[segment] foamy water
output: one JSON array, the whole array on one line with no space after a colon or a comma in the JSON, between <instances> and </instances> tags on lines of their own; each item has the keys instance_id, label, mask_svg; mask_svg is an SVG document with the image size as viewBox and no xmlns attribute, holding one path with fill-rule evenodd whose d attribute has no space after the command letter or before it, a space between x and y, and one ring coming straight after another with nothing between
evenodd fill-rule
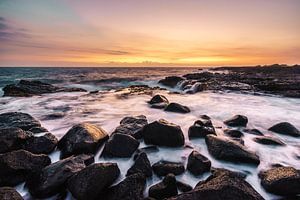
<instances>
[{"instance_id":1,"label":"foamy water","mask_svg":"<svg viewBox=\"0 0 300 200\"><path fill-rule=\"evenodd\" d=\"M178 114L150 108L147 102L151 97L147 95L133 95L126 98L120 98L121 92L108 91L95 94L79 93L59 93L27 98L9 98L11 97L0 98L0 113L14 111L24 112L30 114L41 121L42 125L59 138L60 138L75 124L84 122L88 122L102 126L109 134L119 125L119 121L125 116L138 115L145 115L150 122L163 118L176 124L180 125L185 135L186 143L192 146L202 154L208 157L211 161L213 167L220 167L238 171L246 172L248 175L246 179L265 199L276 199L277 197L266 192L261 186L257 175L260 170L268 168L272 164L278 163L299 168L300 164L299 159L297 160L296 155L300 155L300 139L273 133L266 130L271 126L278 122L287 121L291 123L299 129L300 127L300 100L296 99L271 96L258 96L234 93L217 93L205 92L192 95L180 94L172 94L167 91L157 91L157 93L165 95L170 101L180 103L187 106L191 109L191 113L185 114ZM256 143L251 139L256 136L245 133L244 139L246 147L255 152L260 156L261 164L257 167L230 163L217 160L212 157L208 152L204 139L197 139L189 141L187 136L188 128L203 114L210 116L219 135L223 135L222 129L226 128L223 121L237 114L241 114L247 116L249 120L247 128L256 128L262 131L266 135L272 135L282 140L287 146L269 146ZM159 152L148 153L149 160L152 164L162 159L187 163L187 157L193 149L187 148L163 148L159 147ZM96 156L96 162L106 162L108 161L117 162L122 174L118 180L118 182L124 178L127 171L133 163L133 158L123 159L99 159L100 150ZM201 180L205 179L210 174L208 173L198 177L194 177L187 170L184 174L176 177L177 179L194 186ZM45 120L45 116L54 113L65 113L63 118L52 120ZM24 183L15 188L24 196L28 197L27 191L24 187ZM157 182L161 179L154 175L147 182L147 187ZM55 152L50 155L52 162L59 160L59 153ZM146 146L142 141L140 147ZM67 198L72 198L69 194ZM147 194L148 189L144 192Z\"/></svg>"}]
</instances>

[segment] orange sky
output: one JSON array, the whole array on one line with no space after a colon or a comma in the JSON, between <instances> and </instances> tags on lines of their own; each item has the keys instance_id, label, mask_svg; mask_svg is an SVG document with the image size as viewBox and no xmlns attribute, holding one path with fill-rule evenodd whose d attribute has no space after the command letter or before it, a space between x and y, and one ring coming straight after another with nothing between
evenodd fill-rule
<instances>
[{"instance_id":1,"label":"orange sky","mask_svg":"<svg viewBox=\"0 0 300 200\"><path fill-rule=\"evenodd\" d=\"M49 1L31 0L24 1L12 0L0 0L0 66L208 66L231 65L250 65L280 63L293 64L300 63L300 0L272 0L268 1L254 0L213 0L209 1L199 0L112 0L108 1L84 0L53 0Z\"/></svg>"}]
</instances>

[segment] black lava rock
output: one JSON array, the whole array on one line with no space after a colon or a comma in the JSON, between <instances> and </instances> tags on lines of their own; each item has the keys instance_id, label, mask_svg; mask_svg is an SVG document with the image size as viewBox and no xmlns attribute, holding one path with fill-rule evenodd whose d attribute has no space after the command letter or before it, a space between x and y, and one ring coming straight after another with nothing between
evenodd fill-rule
<instances>
[{"instance_id":1,"label":"black lava rock","mask_svg":"<svg viewBox=\"0 0 300 200\"><path fill-rule=\"evenodd\" d=\"M183 173L184 173L185 169L183 164L182 163L166 161L162 160L152 165L152 168L155 174L159 176L165 176L170 173L174 174L175 175L179 175Z\"/></svg>"}]
</instances>

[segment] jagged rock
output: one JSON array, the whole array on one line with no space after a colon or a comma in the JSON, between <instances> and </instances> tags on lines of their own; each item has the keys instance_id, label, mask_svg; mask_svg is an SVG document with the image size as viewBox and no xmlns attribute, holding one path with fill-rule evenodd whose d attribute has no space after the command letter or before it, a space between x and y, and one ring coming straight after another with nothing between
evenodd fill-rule
<instances>
[{"instance_id":1,"label":"jagged rock","mask_svg":"<svg viewBox=\"0 0 300 200\"><path fill-rule=\"evenodd\" d=\"M23 148L25 143L32 137L33 137L32 133L28 132L26 132L23 130L19 128L4 128L0 129L0 153L4 153L9 152L15 150L21 149Z\"/></svg>"},{"instance_id":2,"label":"jagged rock","mask_svg":"<svg viewBox=\"0 0 300 200\"><path fill-rule=\"evenodd\" d=\"M285 145L282 141L276 138L271 137L267 136L262 136L258 137L255 137L253 140L258 143L268 145L277 145L281 146Z\"/></svg>"},{"instance_id":3,"label":"jagged rock","mask_svg":"<svg viewBox=\"0 0 300 200\"><path fill-rule=\"evenodd\" d=\"M138 154L135 160L135 162L128 170L126 176L129 176L133 174L140 173L144 174L147 177L151 177L152 175L152 170L151 165L146 153L142 152L143 153Z\"/></svg>"},{"instance_id":4,"label":"jagged rock","mask_svg":"<svg viewBox=\"0 0 300 200\"><path fill-rule=\"evenodd\" d=\"M149 188L149 197L152 197L156 199L161 199L168 198L174 196L178 194L176 183L176 179L174 175L172 174L168 174L161 182L154 185Z\"/></svg>"},{"instance_id":5,"label":"jagged rock","mask_svg":"<svg viewBox=\"0 0 300 200\"><path fill-rule=\"evenodd\" d=\"M28 178L31 174L40 170L50 164L51 162L50 158L47 156L42 154L36 155L24 150L16 150L18 151L7 152L9 153L0 154L0 186L15 186L18 184L23 182L28 179Z\"/></svg>"},{"instance_id":6,"label":"jagged rock","mask_svg":"<svg viewBox=\"0 0 300 200\"><path fill-rule=\"evenodd\" d=\"M179 191L180 190L182 192L187 192L192 190L193 188L193 187L187 184L177 180L176 184Z\"/></svg>"},{"instance_id":7,"label":"jagged rock","mask_svg":"<svg viewBox=\"0 0 300 200\"><path fill-rule=\"evenodd\" d=\"M217 159L233 162L244 163L246 163L258 165L260 162L259 157L254 153L248 150L243 146L238 143L228 139L217 136L212 135L208 135L205 140L206 142L209 153Z\"/></svg>"},{"instance_id":8,"label":"jagged rock","mask_svg":"<svg viewBox=\"0 0 300 200\"><path fill-rule=\"evenodd\" d=\"M180 126L174 124L167 121L163 119L158 120L160 121L156 121L144 126L143 130L142 131L142 135L146 144L151 144L160 146L179 147L184 145L184 136Z\"/></svg>"},{"instance_id":9,"label":"jagged rock","mask_svg":"<svg viewBox=\"0 0 300 200\"><path fill-rule=\"evenodd\" d=\"M169 76L167 77L166 77L158 82L159 83L163 85L171 87L175 87L180 81L184 80L184 78L176 76Z\"/></svg>"},{"instance_id":10,"label":"jagged rock","mask_svg":"<svg viewBox=\"0 0 300 200\"><path fill-rule=\"evenodd\" d=\"M234 127L239 126L246 127L246 126L248 122L248 118L246 116L240 115L235 115L235 116L223 122L226 124L226 125Z\"/></svg>"},{"instance_id":11,"label":"jagged rock","mask_svg":"<svg viewBox=\"0 0 300 200\"><path fill-rule=\"evenodd\" d=\"M174 174L175 175L179 175L183 173L184 173L185 169L183 164L178 162L174 162L166 161L162 160L162 161L157 162L151 166L155 174L159 176L165 176L170 173Z\"/></svg>"},{"instance_id":12,"label":"jagged rock","mask_svg":"<svg viewBox=\"0 0 300 200\"><path fill-rule=\"evenodd\" d=\"M27 140L26 144L24 145L24 149L33 153L38 154L48 154L55 150L58 140L54 135L50 133L46 133L45 135L37 137L31 137L31 138Z\"/></svg>"},{"instance_id":13,"label":"jagged rock","mask_svg":"<svg viewBox=\"0 0 300 200\"><path fill-rule=\"evenodd\" d=\"M231 136L229 137L239 138L243 136L243 133L242 132L238 130L233 130L228 129L224 130L224 132L225 134Z\"/></svg>"},{"instance_id":14,"label":"jagged rock","mask_svg":"<svg viewBox=\"0 0 300 200\"><path fill-rule=\"evenodd\" d=\"M79 88L67 88L54 86L50 84L44 83L40 81L33 81L21 80L16 84L12 84L8 85L3 88L4 94L3 96L23 97L28 97L36 95L39 95L47 93L66 92L86 92L86 90Z\"/></svg>"},{"instance_id":15,"label":"jagged rock","mask_svg":"<svg viewBox=\"0 0 300 200\"><path fill-rule=\"evenodd\" d=\"M120 171L116 163L95 163L85 168L78 172L69 179L67 185L68 189L76 199L81 200L92 200L97 199L101 192L108 188L120 175Z\"/></svg>"},{"instance_id":16,"label":"jagged rock","mask_svg":"<svg viewBox=\"0 0 300 200\"><path fill-rule=\"evenodd\" d=\"M13 188L11 187L1 187L0 190L0 199L3 200L23 200L22 196Z\"/></svg>"},{"instance_id":17,"label":"jagged rock","mask_svg":"<svg viewBox=\"0 0 300 200\"><path fill-rule=\"evenodd\" d=\"M261 183L264 188L269 192L274 194L286 196L290 196L299 195L300 193L300 170L298 170L292 167L288 167L280 166L279 167L275 167L260 173L259 176L261 179Z\"/></svg>"},{"instance_id":18,"label":"jagged rock","mask_svg":"<svg viewBox=\"0 0 300 200\"><path fill-rule=\"evenodd\" d=\"M216 133L212 123L210 119L205 119L203 118L200 120L195 121L193 125L190 128L189 126L188 135L190 139L197 138L204 138L207 136L205 135L211 134L216 135Z\"/></svg>"},{"instance_id":19,"label":"jagged rock","mask_svg":"<svg viewBox=\"0 0 300 200\"><path fill-rule=\"evenodd\" d=\"M59 161L52 164L44 168L39 172L37 172L27 181L26 185L28 188L31 195L38 198L44 198L52 196L65 190L66 186L67 180L77 172L83 169L93 161L93 155L79 155L77 156L72 156Z\"/></svg>"},{"instance_id":20,"label":"jagged rock","mask_svg":"<svg viewBox=\"0 0 300 200\"><path fill-rule=\"evenodd\" d=\"M114 134L107 142L105 145L102 155L105 157L131 157L132 155L137 149L139 145L139 141L137 140L133 137L129 135L121 134Z\"/></svg>"},{"instance_id":21,"label":"jagged rock","mask_svg":"<svg viewBox=\"0 0 300 200\"><path fill-rule=\"evenodd\" d=\"M190 109L186 106L184 106L178 103L170 103L165 109L165 111L180 113L189 113L190 111Z\"/></svg>"},{"instance_id":22,"label":"jagged rock","mask_svg":"<svg viewBox=\"0 0 300 200\"><path fill-rule=\"evenodd\" d=\"M192 151L188 158L187 169L189 171L193 174L197 176L209 171L210 171L211 165L211 164L210 160L206 157L202 155L198 152L194 150L195 151Z\"/></svg>"},{"instance_id":23,"label":"jagged rock","mask_svg":"<svg viewBox=\"0 0 300 200\"><path fill-rule=\"evenodd\" d=\"M107 133L101 128L89 123L81 123L83 124L78 124L72 127L61 139L58 143L58 147L61 151L61 158L65 158L71 155L96 153L99 148L108 138L109 137Z\"/></svg>"},{"instance_id":24,"label":"jagged rock","mask_svg":"<svg viewBox=\"0 0 300 200\"><path fill-rule=\"evenodd\" d=\"M292 136L296 137L300 137L300 131L294 126L288 122L282 122L277 124L276 124L268 129L269 130L276 133Z\"/></svg>"}]
</instances>

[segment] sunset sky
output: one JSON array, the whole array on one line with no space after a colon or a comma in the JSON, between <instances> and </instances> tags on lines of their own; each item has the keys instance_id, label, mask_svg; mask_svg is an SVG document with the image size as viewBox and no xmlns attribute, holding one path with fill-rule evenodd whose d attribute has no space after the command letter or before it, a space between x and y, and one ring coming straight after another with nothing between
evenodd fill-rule
<instances>
[{"instance_id":1,"label":"sunset sky","mask_svg":"<svg viewBox=\"0 0 300 200\"><path fill-rule=\"evenodd\" d=\"M248 65L282 63L293 64L300 63L300 0L175 0L0 0L0 66L208 66L231 65Z\"/></svg>"}]
</instances>

